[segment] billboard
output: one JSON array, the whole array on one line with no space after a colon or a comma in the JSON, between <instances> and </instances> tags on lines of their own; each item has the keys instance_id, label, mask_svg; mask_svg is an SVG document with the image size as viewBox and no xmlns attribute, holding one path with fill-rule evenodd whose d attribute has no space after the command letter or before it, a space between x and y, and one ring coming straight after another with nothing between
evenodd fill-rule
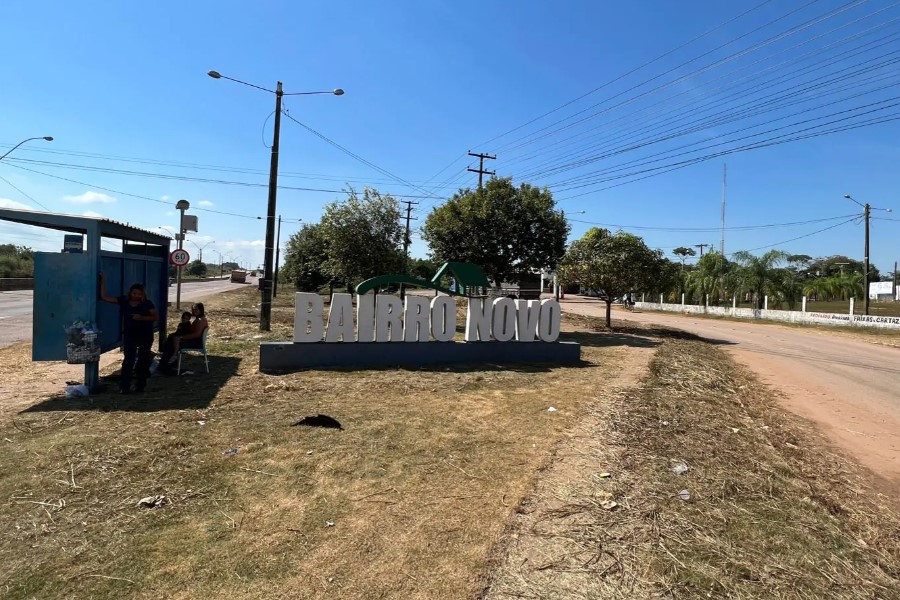
<instances>
[{"instance_id":1,"label":"billboard","mask_svg":"<svg viewBox=\"0 0 900 600\"><path fill-rule=\"evenodd\" d=\"M890 280L886 282L871 282L869 285L869 295L870 299L876 299L880 296L893 296L893 284Z\"/></svg>"}]
</instances>

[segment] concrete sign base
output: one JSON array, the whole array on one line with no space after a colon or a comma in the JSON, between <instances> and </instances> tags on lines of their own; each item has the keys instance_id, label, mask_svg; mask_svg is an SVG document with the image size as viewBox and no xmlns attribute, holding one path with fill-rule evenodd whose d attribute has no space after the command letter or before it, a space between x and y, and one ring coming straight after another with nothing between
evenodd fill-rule
<instances>
[{"instance_id":1,"label":"concrete sign base","mask_svg":"<svg viewBox=\"0 0 900 600\"><path fill-rule=\"evenodd\" d=\"M531 363L544 364L576 364L580 362L580 344L573 342L535 343L495 342L362 343L306 343L272 342L260 344L260 371L268 373L281 373L325 367L412 367L428 365L472 363L476 364Z\"/></svg>"}]
</instances>

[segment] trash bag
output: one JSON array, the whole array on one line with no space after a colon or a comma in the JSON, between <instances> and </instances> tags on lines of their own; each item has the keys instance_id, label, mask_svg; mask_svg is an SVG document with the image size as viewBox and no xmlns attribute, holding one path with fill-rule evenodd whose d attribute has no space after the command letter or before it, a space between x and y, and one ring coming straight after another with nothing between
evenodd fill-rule
<instances>
[{"instance_id":1,"label":"trash bag","mask_svg":"<svg viewBox=\"0 0 900 600\"><path fill-rule=\"evenodd\" d=\"M86 385L80 384L82 385L76 385L66 386L65 391L66 398L89 397L89 389Z\"/></svg>"}]
</instances>

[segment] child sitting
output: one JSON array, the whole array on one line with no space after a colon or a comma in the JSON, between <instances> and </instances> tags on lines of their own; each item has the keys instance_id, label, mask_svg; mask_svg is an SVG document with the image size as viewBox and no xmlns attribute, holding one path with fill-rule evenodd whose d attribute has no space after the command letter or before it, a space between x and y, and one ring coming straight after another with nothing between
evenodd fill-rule
<instances>
[{"instance_id":1,"label":"child sitting","mask_svg":"<svg viewBox=\"0 0 900 600\"><path fill-rule=\"evenodd\" d=\"M181 336L186 335L191 332L191 323L192 313L188 311L184 311L181 316L181 320L176 330L173 335L177 336Z\"/></svg>"}]
</instances>

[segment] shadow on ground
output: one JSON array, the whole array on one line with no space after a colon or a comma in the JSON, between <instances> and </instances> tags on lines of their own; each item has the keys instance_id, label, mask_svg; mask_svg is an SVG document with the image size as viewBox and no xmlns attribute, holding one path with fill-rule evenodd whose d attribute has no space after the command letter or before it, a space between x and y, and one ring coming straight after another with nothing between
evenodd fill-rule
<instances>
[{"instance_id":1,"label":"shadow on ground","mask_svg":"<svg viewBox=\"0 0 900 600\"><path fill-rule=\"evenodd\" d=\"M170 410L201 409L208 407L228 380L237 374L241 359L235 357L209 356L210 373L206 374L202 359L197 358L184 363L183 370L193 371L193 375L171 376L155 376L150 379L145 392L122 395L118 394L118 372L101 378L102 391L87 398L68 398L62 395L50 397L22 411L22 413L68 411L120 411L149 412Z\"/></svg>"}]
</instances>

